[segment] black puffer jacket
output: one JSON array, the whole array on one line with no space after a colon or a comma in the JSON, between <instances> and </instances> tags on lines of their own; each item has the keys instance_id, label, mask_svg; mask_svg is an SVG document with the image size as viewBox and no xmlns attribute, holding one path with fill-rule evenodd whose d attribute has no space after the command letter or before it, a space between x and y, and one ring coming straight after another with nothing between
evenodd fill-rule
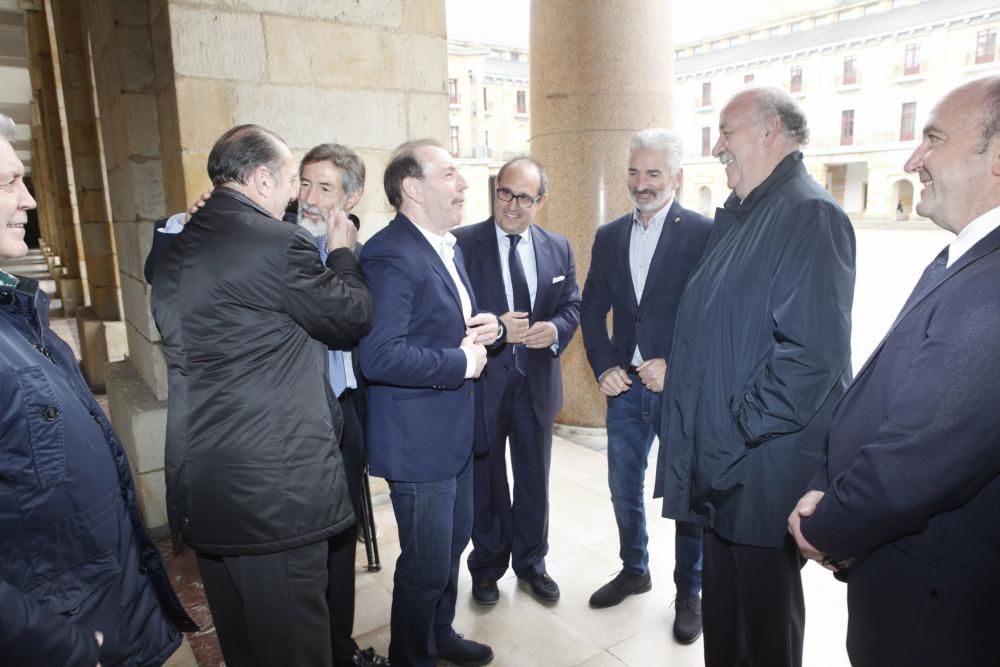
<instances>
[{"instance_id":1,"label":"black puffer jacket","mask_svg":"<svg viewBox=\"0 0 1000 667\"><path fill-rule=\"evenodd\" d=\"M21 278L17 287L0 287L0 664L9 667L29 666L93 667L99 660L104 667L161 665L180 644L179 630L197 631L173 593L158 552L143 527L136 506L135 492L124 448L85 383L71 349L48 328L49 299L31 279ZM99 649L93 631L104 633L104 645Z\"/></svg>"},{"instance_id":2,"label":"black puffer jacket","mask_svg":"<svg viewBox=\"0 0 1000 667\"><path fill-rule=\"evenodd\" d=\"M348 349L371 328L372 303L353 252L342 248L333 252L323 266L312 237L298 226L272 218L246 198L232 190L220 187L156 260L152 299L153 314L163 337L169 375L166 459L167 509L175 545L186 543L201 552L225 555L263 554L297 547L327 538L350 526L354 521L339 448L342 414L327 380L327 348Z\"/></svg>"}]
</instances>

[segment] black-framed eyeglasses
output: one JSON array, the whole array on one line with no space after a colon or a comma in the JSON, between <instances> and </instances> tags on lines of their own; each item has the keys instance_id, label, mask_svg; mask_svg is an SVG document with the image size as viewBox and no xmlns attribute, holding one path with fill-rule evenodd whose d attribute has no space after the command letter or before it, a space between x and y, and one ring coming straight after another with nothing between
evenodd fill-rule
<instances>
[{"instance_id":1,"label":"black-framed eyeglasses","mask_svg":"<svg viewBox=\"0 0 1000 667\"><path fill-rule=\"evenodd\" d=\"M533 198L527 194L516 194L507 188L499 187L496 190L496 195L501 201L510 202L516 199L519 205L523 208L529 208L540 200L545 195L540 195Z\"/></svg>"}]
</instances>

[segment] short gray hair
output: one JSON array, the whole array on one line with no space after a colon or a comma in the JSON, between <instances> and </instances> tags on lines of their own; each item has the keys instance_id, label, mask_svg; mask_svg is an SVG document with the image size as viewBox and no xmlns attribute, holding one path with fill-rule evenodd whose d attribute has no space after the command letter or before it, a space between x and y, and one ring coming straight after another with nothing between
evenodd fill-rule
<instances>
[{"instance_id":1,"label":"short gray hair","mask_svg":"<svg viewBox=\"0 0 1000 667\"><path fill-rule=\"evenodd\" d=\"M978 143L973 151L977 154L984 154L992 141L1000 132L1000 76L990 76L979 80L985 88L983 104L983 122Z\"/></svg>"},{"instance_id":2,"label":"short gray hair","mask_svg":"<svg viewBox=\"0 0 1000 667\"><path fill-rule=\"evenodd\" d=\"M683 146L681 140L677 134L671 130L660 128L648 128L636 132L631 138L629 145L629 155L630 159L637 150L644 149L660 150L662 153L671 176L676 175L682 166Z\"/></svg>"},{"instance_id":3,"label":"short gray hair","mask_svg":"<svg viewBox=\"0 0 1000 667\"><path fill-rule=\"evenodd\" d=\"M746 92L752 95L756 105L756 111L754 115L754 122L758 125L775 115L781 120L784 135L802 147L809 142L809 131L805 114L788 92L776 87L763 87L752 89Z\"/></svg>"},{"instance_id":4,"label":"short gray hair","mask_svg":"<svg viewBox=\"0 0 1000 667\"><path fill-rule=\"evenodd\" d=\"M243 124L232 128L223 134L215 143L208 157L207 170L214 187L218 187L227 184L235 184L246 185L254 172L259 166L263 166L280 181L280 170L286 156L287 146L283 139L273 132L257 125Z\"/></svg>"},{"instance_id":5,"label":"short gray hair","mask_svg":"<svg viewBox=\"0 0 1000 667\"><path fill-rule=\"evenodd\" d=\"M345 195L349 197L364 190L366 174L364 162L354 151L343 145L335 143L327 143L318 145L309 150L301 160L300 170L306 165L324 161L328 161L341 172L341 186Z\"/></svg>"},{"instance_id":6,"label":"short gray hair","mask_svg":"<svg viewBox=\"0 0 1000 667\"><path fill-rule=\"evenodd\" d=\"M14 121L8 116L4 114L0 114L0 135L10 143L14 142L16 134L16 127Z\"/></svg>"},{"instance_id":7,"label":"short gray hair","mask_svg":"<svg viewBox=\"0 0 1000 667\"><path fill-rule=\"evenodd\" d=\"M518 156L506 162L500 169L496 177L496 184L500 183L505 172L512 165L519 162L526 162L535 166L539 174L540 182L538 197L547 194L549 187L549 180L545 169L541 162L529 156Z\"/></svg>"}]
</instances>

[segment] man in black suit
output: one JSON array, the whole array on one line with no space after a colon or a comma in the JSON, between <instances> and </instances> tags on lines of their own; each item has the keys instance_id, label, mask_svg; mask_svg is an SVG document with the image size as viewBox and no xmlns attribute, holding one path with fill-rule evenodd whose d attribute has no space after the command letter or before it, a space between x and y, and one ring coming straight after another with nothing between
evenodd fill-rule
<instances>
[{"instance_id":1,"label":"man in black suit","mask_svg":"<svg viewBox=\"0 0 1000 667\"><path fill-rule=\"evenodd\" d=\"M824 563L847 579L849 617L847 648L855 666L997 665L996 633L1000 623L1000 523L996 520L1000 501L1000 239L1000 76L991 76L962 85L945 96L929 114L922 141L904 166L925 185L916 211L957 236L928 267L886 335L837 407L830 430L828 459L789 518L789 527L804 555Z\"/></svg>"},{"instance_id":2,"label":"man in black suit","mask_svg":"<svg viewBox=\"0 0 1000 667\"><path fill-rule=\"evenodd\" d=\"M474 462L474 497L473 550L468 559L476 603L494 605L500 597L496 583L511 563L521 585L544 602L559 599L559 587L546 571L544 558L548 550L548 482L554 420L563 403L560 354L570 342L579 322L579 300L572 249L565 238L531 224L547 200L548 180L542 164L524 156L505 163L497 174L493 216L486 221L454 230L479 307L499 314L505 328L505 345L491 352L480 387L489 450ZM506 443L509 437L514 481L513 504L507 478Z\"/></svg>"},{"instance_id":3,"label":"man in black suit","mask_svg":"<svg viewBox=\"0 0 1000 667\"><path fill-rule=\"evenodd\" d=\"M295 191L296 165L286 144L274 133L254 125L241 125L225 133L214 145L207 163L215 194L163 251L154 275L152 306L170 373L165 462L168 516L175 545L193 547L226 662L235 665L328 665L345 656L335 653L330 620L332 557L345 530L353 545L354 521L339 445L342 413L328 386L327 349L349 347L369 330L373 304L352 251L357 231L341 211L329 228L326 263L320 261L313 238L303 229L279 220Z\"/></svg>"},{"instance_id":4,"label":"man in black suit","mask_svg":"<svg viewBox=\"0 0 1000 667\"><path fill-rule=\"evenodd\" d=\"M653 437L660 434L660 394L664 384L677 307L688 278L701 257L711 229L710 220L681 206L673 196L681 183L682 144L674 132L654 128L641 131L632 136L629 149L628 188L636 209L597 230L581 308L581 324L588 360L607 400L608 478L619 534L622 572L592 595L590 605L596 608L618 605L629 595L651 590L643 494L644 476ZM682 643L692 643L701 633L700 606L701 572L701 528L692 523L676 522L674 581L677 589L674 635ZM613 335L608 333L607 311L613 312ZM670 446L661 439L661 448Z\"/></svg>"}]
</instances>

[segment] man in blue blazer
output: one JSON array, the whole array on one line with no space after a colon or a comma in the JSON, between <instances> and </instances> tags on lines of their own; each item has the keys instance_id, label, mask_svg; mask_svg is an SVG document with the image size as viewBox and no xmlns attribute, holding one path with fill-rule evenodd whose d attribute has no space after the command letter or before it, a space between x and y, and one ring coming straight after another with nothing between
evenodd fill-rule
<instances>
[{"instance_id":1,"label":"man in blue blazer","mask_svg":"<svg viewBox=\"0 0 1000 667\"><path fill-rule=\"evenodd\" d=\"M802 553L838 571L848 584L848 652L854 666L998 665L996 635L1000 622L1000 522L996 521L1000 500L1000 286L1000 75L965 83L948 94L930 113L921 142L904 166L925 185L916 211L957 236L927 268L896 320L835 409L830 429L828 460L788 520Z\"/></svg>"},{"instance_id":2,"label":"man in blue blazer","mask_svg":"<svg viewBox=\"0 0 1000 667\"><path fill-rule=\"evenodd\" d=\"M368 383L368 457L371 474L386 478L399 531L401 550L395 569L391 622L390 662L395 665L431 667L440 659L459 665L483 665L493 660L491 647L460 637L453 628L460 558L472 530L472 462L477 401L475 383L486 364L486 346L500 341L497 317L477 311L475 296L450 229L460 224L466 183L451 155L431 139L402 144L391 157L384 176L385 193L398 214L391 223L365 243L361 261L374 301L373 327L359 347L361 366Z\"/></svg>"},{"instance_id":3,"label":"man in blue blazer","mask_svg":"<svg viewBox=\"0 0 1000 667\"><path fill-rule=\"evenodd\" d=\"M597 609L620 604L628 595L646 592L651 589L643 495L644 476L652 440L660 428L660 404L678 304L688 278L701 257L711 228L711 220L682 207L673 197L681 182L682 145L675 133L654 127L637 133L630 139L628 185L635 210L599 228L593 246L591 264L583 293L581 324L588 360L608 402L607 416L609 483L619 534L622 572L592 595L589 604ZM701 530L698 525L676 522L674 579L677 589L674 635L681 643L692 643L701 633ZM612 310L613 334L608 334L607 311Z\"/></svg>"},{"instance_id":4,"label":"man in blue blazer","mask_svg":"<svg viewBox=\"0 0 1000 667\"><path fill-rule=\"evenodd\" d=\"M541 163L523 156L504 164L497 175L493 218L455 231L479 307L500 314L505 330L505 344L491 353L480 387L489 450L474 462L474 497L473 550L468 560L476 603L494 605L500 597L496 582L512 563L520 584L541 600L554 601L561 595L557 584L546 572L544 559L548 549L548 481L554 420L563 403L560 355L573 337L579 322L579 299L572 249L565 238L531 224L547 199L548 179ZM514 481L513 505L507 479L506 442L509 437Z\"/></svg>"}]
</instances>

